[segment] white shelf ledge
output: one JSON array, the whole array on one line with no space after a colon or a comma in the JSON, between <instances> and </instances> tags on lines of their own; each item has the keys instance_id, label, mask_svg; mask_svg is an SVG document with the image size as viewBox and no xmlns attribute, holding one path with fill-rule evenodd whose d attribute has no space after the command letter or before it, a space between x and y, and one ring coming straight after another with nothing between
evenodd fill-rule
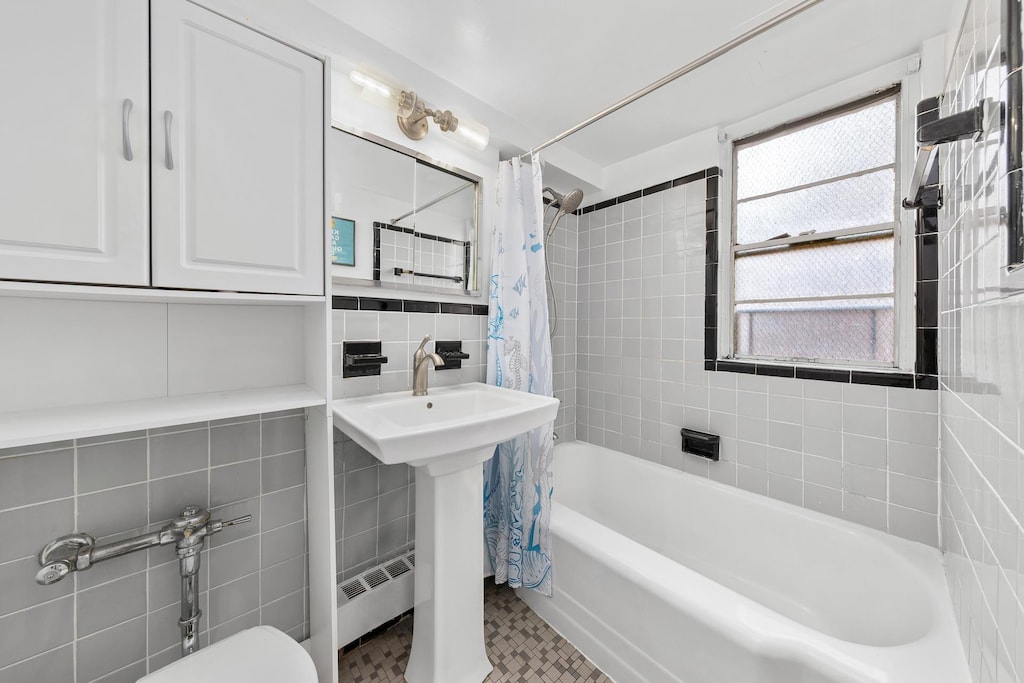
<instances>
[{"instance_id":1,"label":"white shelf ledge","mask_svg":"<svg viewBox=\"0 0 1024 683\"><path fill-rule=\"evenodd\" d=\"M0 413L0 448L10 448L42 443L163 427L300 408L325 405L327 400L305 385L290 385L274 387L187 395Z\"/></svg>"},{"instance_id":2,"label":"white shelf ledge","mask_svg":"<svg viewBox=\"0 0 1024 683\"><path fill-rule=\"evenodd\" d=\"M18 297L74 299L100 301L114 301L148 303L165 303L252 304L291 304L325 302L326 296L275 294L209 291L178 290L141 287L101 286L13 281L0 280L0 296Z\"/></svg>"}]
</instances>

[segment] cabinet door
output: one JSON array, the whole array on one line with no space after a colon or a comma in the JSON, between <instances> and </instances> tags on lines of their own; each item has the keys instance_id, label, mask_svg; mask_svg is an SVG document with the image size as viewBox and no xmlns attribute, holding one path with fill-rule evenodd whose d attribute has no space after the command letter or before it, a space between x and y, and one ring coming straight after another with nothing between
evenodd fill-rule
<instances>
[{"instance_id":1,"label":"cabinet door","mask_svg":"<svg viewBox=\"0 0 1024 683\"><path fill-rule=\"evenodd\" d=\"M153 283L165 287L299 294L324 294L323 153L323 64L319 60L184 0L162 0L152 6L151 52L153 157L152 161Z\"/></svg>"},{"instance_id":2,"label":"cabinet door","mask_svg":"<svg viewBox=\"0 0 1024 683\"><path fill-rule=\"evenodd\" d=\"M34 0L30 2L0 2L0 63L3 67L0 119L0 279L139 285L149 284L148 176L149 172L148 9L146 0Z\"/></svg>"}]
</instances>

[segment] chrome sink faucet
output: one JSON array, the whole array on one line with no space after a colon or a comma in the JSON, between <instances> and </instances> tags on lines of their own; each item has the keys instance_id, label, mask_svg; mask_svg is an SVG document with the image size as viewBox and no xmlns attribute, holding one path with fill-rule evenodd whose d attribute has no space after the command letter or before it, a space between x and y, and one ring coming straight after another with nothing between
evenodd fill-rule
<instances>
[{"instance_id":1,"label":"chrome sink faucet","mask_svg":"<svg viewBox=\"0 0 1024 683\"><path fill-rule=\"evenodd\" d=\"M427 373L429 366L427 362L428 360L432 362L434 366L440 366L444 365L444 361L441 356L436 353L427 353L424 348L427 343L431 341L431 337L428 333L423 339L414 354L413 359L413 396L424 396L428 394L427 387Z\"/></svg>"}]
</instances>

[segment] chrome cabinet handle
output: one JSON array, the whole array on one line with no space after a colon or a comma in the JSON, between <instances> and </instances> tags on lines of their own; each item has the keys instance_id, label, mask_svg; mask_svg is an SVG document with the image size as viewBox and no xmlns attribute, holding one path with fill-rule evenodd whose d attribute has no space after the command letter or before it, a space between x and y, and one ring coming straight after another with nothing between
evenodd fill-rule
<instances>
[{"instance_id":1,"label":"chrome cabinet handle","mask_svg":"<svg viewBox=\"0 0 1024 683\"><path fill-rule=\"evenodd\" d=\"M168 170L174 170L174 164L171 145L171 128L173 116L170 111L165 111L164 116L165 150L165 165Z\"/></svg>"},{"instance_id":2,"label":"chrome cabinet handle","mask_svg":"<svg viewBox=\"0 0 1024 683\"><path fill-rule=\"evenodd\" d=\"M127 98L123 101L122 110L122 137L123 155L125 160L131 162L134 157L131 143L130 130L130 117L132 110L133 104L131 99Z\"/></svg>"}]
</instances>

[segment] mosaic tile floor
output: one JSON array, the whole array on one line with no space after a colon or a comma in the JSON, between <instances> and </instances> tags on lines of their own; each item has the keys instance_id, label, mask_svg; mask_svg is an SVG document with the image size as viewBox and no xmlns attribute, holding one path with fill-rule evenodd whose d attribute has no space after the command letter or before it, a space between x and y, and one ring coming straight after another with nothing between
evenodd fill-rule
<instances>
[{"instance_id":1,"label":"mosaic tile floor","mask_svg":"<svg viewBox=\"0 0 1024 683\"><path fill-rule=\"evenodd\" d=\"M486 683L543 683L612 682L570 644L543 621L505 585L497 586L488 578L485 589L485 635L489 657L494 666L492 673L485 679ZM381 635L349 652L339 660L340 683L401 683L405 681L403 674L411 647L412 619L406 618Z\"/></svg>"}]
</instances>

